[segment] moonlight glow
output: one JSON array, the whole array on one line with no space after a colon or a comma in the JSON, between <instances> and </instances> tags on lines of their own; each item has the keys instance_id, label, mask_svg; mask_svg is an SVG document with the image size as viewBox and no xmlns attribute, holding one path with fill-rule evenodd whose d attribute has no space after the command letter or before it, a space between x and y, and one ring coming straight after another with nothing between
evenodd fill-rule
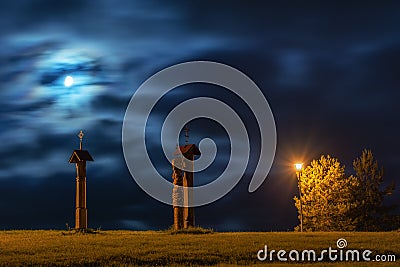
<instances>
[{"instance_id":1,"label":"moonlight glow","mask_svg":"<svg viewBox=\"0 0 400 267\"><path fill-rule=\"evenodd\" d=\"M71 76L67 76L64 81L64 85L67 87L68 87L72 86L74 81L72 77Z\"/></svg>"}]
</instances>

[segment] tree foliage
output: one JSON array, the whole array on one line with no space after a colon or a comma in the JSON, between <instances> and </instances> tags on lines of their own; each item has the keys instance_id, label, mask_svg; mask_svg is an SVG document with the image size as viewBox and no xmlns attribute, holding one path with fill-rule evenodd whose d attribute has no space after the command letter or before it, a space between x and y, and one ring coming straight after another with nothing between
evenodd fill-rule
<instances>
[{"instance_id":1,"label":"tree foliage","mask_svg":"<svg viewBox=\"0 0 400 267\"><path fill-rule=\"evenodd\" d=\"M353 164L355 175L346 176L345 171L345 167L334 157L322 155L318 160L314 160L300 173L299 186L301 193L301 199L298 197L294 197L295 205L299 212L299 220L300 218L300 204L302 205L303 231L349 231L360 230L365 231L378 230L382 230L393 224L393 217L388 216L387 210L383 205L384 196L392 193L394 189L394 184L381 191L383 180L383 169L379 167L370 150L364 150L361 156L354 161Z\"/></svg>"},{"instance_id":2,"label":"tree foliage","mask_svg":"<svg viewBox=\"0 0 400 267\"><path fill-rule=\"evenodd\" d=\"M356 220L357 226L357 230L366 231L380 230L387 227L386 223L390 216L389 216L388 212L390 208L383 205L384 197L393 193L394 189L394 183L381 190L383 183L384 170L378 164L370 150L363 150L363 151L360 157L354 160L353 165L357 182L357 186L353 189L354 201L355 204L351 214Z\"/></svg>"},{"instance_id":3,"label":"tree foliage","mask_svg":"<svg viewBox=\"0 0 400 267\"><path fill-rule=\"evenodd\" d=\"M299 183L299 190L301 190L301 201L303 217L303 229L306 231L323 231L336 230L338 231L353 230L353 225L347 215L350 209L349 200L351 197L351 193L347 185L349 182L344 173L344 168L336 158L322 155L319 160L313 160L310 165L305 168L301 173ZM299 220L300 218L300 199L295 196L295 205L299 211Z\"/></svg>"}]
</instances>

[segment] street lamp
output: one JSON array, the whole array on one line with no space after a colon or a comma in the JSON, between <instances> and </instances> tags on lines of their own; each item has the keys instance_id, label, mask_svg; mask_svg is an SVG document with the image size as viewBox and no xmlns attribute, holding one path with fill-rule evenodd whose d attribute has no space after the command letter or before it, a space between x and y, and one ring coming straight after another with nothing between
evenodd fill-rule
<instances>
[{"instance_id":1,"label":"street lamp","mask_svg":"<svg viewBox=\"0 0 400 267\"><path fill-rule=\"evenodd\" d=\"M296 174L298 182L299 195L300 207L300 232L303 232L303 221L302 204L302 197L300 183L300 177L303 166L303 164L301 163L297 163L295 164L294 165L296 170Z\"/></svg>"}]
</instances>

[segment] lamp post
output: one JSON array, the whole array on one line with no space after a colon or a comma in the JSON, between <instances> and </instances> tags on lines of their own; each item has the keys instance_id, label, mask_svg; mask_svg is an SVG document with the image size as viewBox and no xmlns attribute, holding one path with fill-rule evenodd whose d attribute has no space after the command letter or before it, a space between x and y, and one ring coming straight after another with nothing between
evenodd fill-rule
<instances>
[{"instance_id":1,"label":"lamp post","mask_svg":"<svg viewBox=\"0 0 400 267\"><path fill-rule=\"evenodd\" d=\"M301 189L300 182L301 184L300 178L303 165L302 163L298 163L294 164L296 170L296 174L298 182L299 195L300 207L300 232L303 232L303 220L302 203L302 198Z\"/></svg>"}]
</instances>

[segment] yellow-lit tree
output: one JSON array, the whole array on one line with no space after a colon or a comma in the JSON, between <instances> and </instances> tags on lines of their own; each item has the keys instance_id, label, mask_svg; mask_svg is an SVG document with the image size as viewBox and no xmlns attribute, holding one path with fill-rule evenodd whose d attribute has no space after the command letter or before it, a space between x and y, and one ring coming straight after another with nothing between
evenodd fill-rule
<instances>
[{"instance_id":1,"label":"yellow-lit tree","mask_svg":"<svg viewBox=\"0 0 400 267\"><path fill-rule=\"evenodd\" d=\"M313 160L310 165L305 168L301 173L299 185L302 195L301 201L302 205L303 221L303 227L304 231L351 231L355 229L355 223L353 219L349 214L352 209L352 193L351 188L357 185L357 180L353 176L349 177L345 176L344 168L337 159L328 155L326 156L322 155L319 160ZM300 198L294 197L295 205L298 210L300 219Z\"/></svg>"}]
</instances>

